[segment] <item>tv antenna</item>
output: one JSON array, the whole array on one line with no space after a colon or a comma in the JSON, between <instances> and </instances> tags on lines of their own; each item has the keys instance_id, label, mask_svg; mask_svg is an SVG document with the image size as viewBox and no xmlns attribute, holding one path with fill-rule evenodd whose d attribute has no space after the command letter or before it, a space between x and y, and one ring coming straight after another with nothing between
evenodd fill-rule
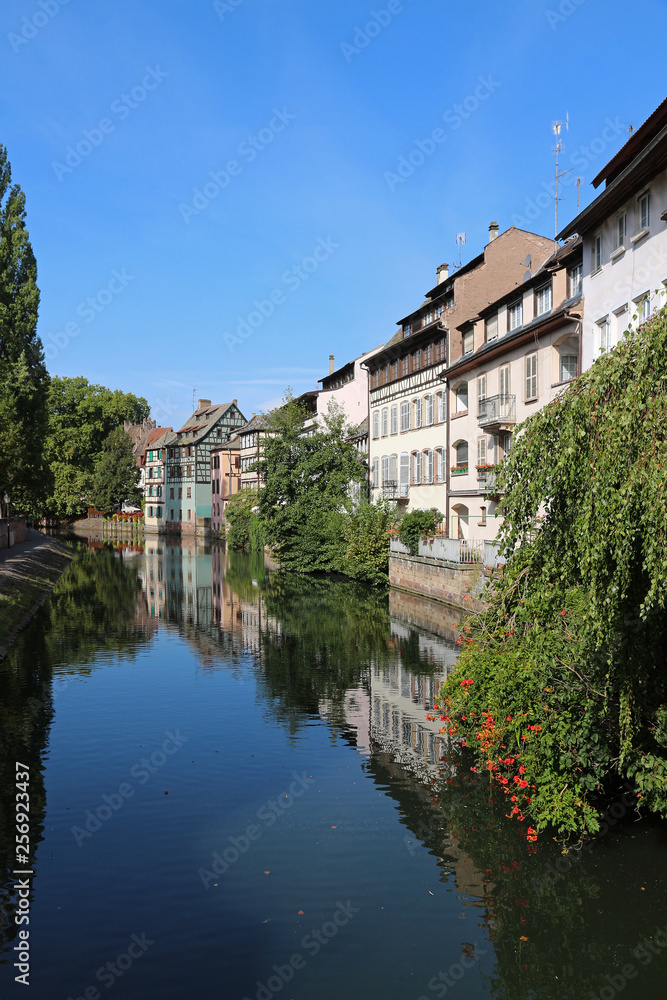
<instances>
[{"instance_id":1,"label":"tv antenna","mask_svg":"<svg viewBox=\"0 0 667 1000\"><path fill-rule=\"evenodd\" d=\"M466 243L466 233L456 233L456 241L458 249L458 263L455 265L458 270L462 266L461 259L461 249L462 245Z\"/></svg>"},{"instance_id":2,"label":"tv antenna","mask_svg":"<svg viewBox=\"0 0 667 1000\"><path fill-rule=\"evenodd\" d=\"M557 121L552 123L552 129L557 141L556 146L551 148L556 156L556 165L555 178L556 182L555 203L555 241L556 241L558 230L558 202L563 199L559 197L559 184L560 178L566 175L572 168L559 173L559 157L562 149L562 145L560 137L563 127L569 132L569 113L566 113L566 117L565 121Z\"/></svg>"},{"instance_id":3,"label":"tv antenna","mask_svg":"<svg viewBox=\"0 0 667 1000\"><path fill-rule=\"evenodd\" d=\"M580 186L583 180L582 176L576 178L577 192L577 204L576 215L579 216L580 194Z\"/></svg>"},{"instance_id":4,"label":"tv antenna","mask_svg":"<svg viewBox=\"0 0 667 1000\"><path fill-rule=\"evenodd\" d=\"M193 413L195 410L195 405L194 407L195 402L196 388L193 388L192 395L192 405Z\"/></svg>"}]
</instances>

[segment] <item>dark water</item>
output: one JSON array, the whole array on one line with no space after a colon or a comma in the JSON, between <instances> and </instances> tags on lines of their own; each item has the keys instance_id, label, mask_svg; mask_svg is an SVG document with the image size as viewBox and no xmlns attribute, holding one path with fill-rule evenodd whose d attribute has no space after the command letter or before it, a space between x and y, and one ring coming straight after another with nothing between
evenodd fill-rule
<instances>
[{"instance_id":1,"label":"dark water","mask_svg":"<svg viewBox=\"0 0 667 1000\"><path fill-rule=\"evenodd\" d=\"M548 837L533 847L461 756L445 743L426 713L455 655L445 615L422 607L424 621L441 622L443 637L408 624L421 613L417 603L379 595L344 581L296 579L265 572L263 565L214 550L149 542L145 551L84 548L0 670L1 724L0 797L0 999L192 998L318 1000L416 1000L436 997L577 1000L622 995L625 1000L667 997L667 855L666 825L641 821L617 804L619 820L596 847L565 859ZM15 830L15 762L29 766L30 834L29 924L17 925ZM16 983L17 930L29 930L29 986Z\"/></svg>"}]
</instances>

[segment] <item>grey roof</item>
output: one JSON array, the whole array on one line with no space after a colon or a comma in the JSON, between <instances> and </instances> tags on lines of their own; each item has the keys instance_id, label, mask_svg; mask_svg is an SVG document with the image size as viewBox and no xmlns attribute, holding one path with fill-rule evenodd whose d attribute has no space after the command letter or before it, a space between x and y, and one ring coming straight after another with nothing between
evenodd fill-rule
<instances>
[{"instance_id":1,"label":"grey roof","mask_svg":"<svg viewBox=\"0 0 667 1000\"><path fill-rule=\"evenodd\" d=\"M196 410L186 422L176 433L185 437L181 439L182 443L195 444L204 439L218 421L236 403L232 402L210 405Z\"/></svg>"}]
</instances>

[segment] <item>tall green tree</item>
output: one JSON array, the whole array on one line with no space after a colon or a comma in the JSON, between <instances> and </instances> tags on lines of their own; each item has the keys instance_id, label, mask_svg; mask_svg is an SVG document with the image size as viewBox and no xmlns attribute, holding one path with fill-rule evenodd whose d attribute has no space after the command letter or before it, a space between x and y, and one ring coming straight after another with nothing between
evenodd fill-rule
<instances>
[{"instance_id":1,"label":"tall green tree","mask_svg":"<svg viewBox=\"0 0 667 1000\"><path fill-rule=\"evenodd\" d=\"M42 344L36 332L39 302L36 262L26 227L25 196L20 187L12 183L11 170L6 148L0 144L0 513L6 513L4 497L7 493L14 505L33 513L37 509L45 484L43 449L47 423L47 398L49 378L45 365Z\"/></svg>"},{"instance_id":2,"label":"tall green tree","mask_svg":"<svg viewBox=\"0 0 667 1000\"><path fill-rule=\"evenodd\" d=\"M266 484L260 493L259 507L267 541L276 547L285 566L300 572L342 570L346 545L344 530L346 505L350 503L352 484L365 482L365 471L354 446L346 440L349 432L343 412L332 404L322 422L313 433L304 434L305 409L288 391L284 405L269 415L268 434L264 441L263 457L257 465Z\"/></svg>"},{"instance_id":3,"label":"tall green tree","mask_svg":"<svg viewBox=\"0 0 667 1000\"><path fill-rule=\"evenodd\" d=\"M126 431L120 426L113 429L105 440L93 472L90 495L92 503L104 511L126 499L139 503L141 495L137 487L138 473L131 440Z\"/></svg>"},{"instance_id":4,"label":"tall green tree","mask_svg":"<svg viewBox=\"0 0 667 1000\"><path fill-rule=\"evenodd\" d=\"M93 479L96 465L103 451L105 442L113 430L122 425L123 421L140 422L150 414L149 405L144 398L90 383L83 377L70 378L57 376L52 379L49 391L49 423L45 451L50 473L50 488L46 503L47 514L54 517L68 517L83 513L92 501Z\"/></svg>"}]
</instances>

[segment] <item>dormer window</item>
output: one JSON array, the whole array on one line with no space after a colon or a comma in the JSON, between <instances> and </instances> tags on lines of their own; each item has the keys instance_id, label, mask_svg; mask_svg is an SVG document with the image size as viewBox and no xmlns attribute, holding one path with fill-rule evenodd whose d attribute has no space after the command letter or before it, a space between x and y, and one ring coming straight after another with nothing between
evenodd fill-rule
<instances>
[{"instance_id":1,"label":"dormer window","mask_svg":"<svg viewBox=\"0 0 667 1000\"><path fill-rule=\"evenodd\" d=\"M403 337L405 338L410 336L412 332L412 324L408 323L403 325Z\"/></svg>"},{"instance_id":2,"label":"dormer window","mask_svg":"<svg viewBox=\"0 0 667 1000\"><path fill-rule=\"evenodd\" d=\"M535 295L535 313L537 317L543 315L551 310L551 284L547 284L536 290Z\"/></svg>"},{"instance_id":3,"label":"dormer window","mask_svg":"<svg viewBox=\"0 0 667 1000\"><path fill-rule=\"evenodd\" d=\"M510 332L521 327L522 325L522 301L520 300L508 306L508 328Z\"/></svg>"}]
</instances>

